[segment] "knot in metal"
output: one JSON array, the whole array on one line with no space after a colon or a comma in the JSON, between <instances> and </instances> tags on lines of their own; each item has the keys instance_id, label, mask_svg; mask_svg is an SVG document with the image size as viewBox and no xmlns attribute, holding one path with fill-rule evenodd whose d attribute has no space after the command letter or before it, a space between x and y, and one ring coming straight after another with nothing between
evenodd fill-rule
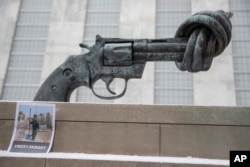
<instances>
[{"instance_id":1,"label":"knot in metal","mask_svg":"<svg viewBox=\"0 0 250 167\"><path fill-rule=\"evenodd\" d=\"M188 41L183 58L180 63L176 61L177 68L183 71L196 72L201 71L205 71L209 69L212 63L213 58L223 52L226 47L229 43L231 39L231 35L232 27L231 23L229 19L231 18L232 14L231 12L225 12L220 10L215 12L207 11L203 11L196 13L193 15L180 25L176 32L175 36L176 38L189 37Z\"/></svg>"}]
</instances>

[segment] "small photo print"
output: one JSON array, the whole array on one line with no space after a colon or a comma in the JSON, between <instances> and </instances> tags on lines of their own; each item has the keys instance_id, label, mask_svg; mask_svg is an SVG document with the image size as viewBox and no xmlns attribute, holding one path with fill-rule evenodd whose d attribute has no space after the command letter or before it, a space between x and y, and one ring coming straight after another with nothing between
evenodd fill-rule
<instances>
[{"instance_id":1,"label":"small photo print","mask_svg":"<svg viewBox=\"0 0 250 167\"><path fill-rule=\"evenodd\" d=\"M11 142L8 151L11 152L34 153L48 153L50 150L53 142L55 129L55 104L35 103L18 102L16 107L16 111L15 124Z\"/></svg>"}]
</instances>

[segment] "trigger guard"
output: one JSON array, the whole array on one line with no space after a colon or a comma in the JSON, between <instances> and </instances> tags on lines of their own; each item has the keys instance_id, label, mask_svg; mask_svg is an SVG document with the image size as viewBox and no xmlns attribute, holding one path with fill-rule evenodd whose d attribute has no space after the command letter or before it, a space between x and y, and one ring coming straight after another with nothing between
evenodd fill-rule
<instances>
[{"instance_id":1,"label":"trigger guard","mask_svg":"<svg viewBox=\"0 0 250 167\"><path fill-rule=\"evenodd\" d=\"M110 100L117 99L121 97L125 94L127 88L127 84L128 80L126 78L125 81L125 86L123 90L119 95L115 96L106 96L108 97L98 95L94 90L93 86L92 84L92 88L91 88L94 95L98 97L99 98L106 100Z\"/></svg>"}]
</instances>

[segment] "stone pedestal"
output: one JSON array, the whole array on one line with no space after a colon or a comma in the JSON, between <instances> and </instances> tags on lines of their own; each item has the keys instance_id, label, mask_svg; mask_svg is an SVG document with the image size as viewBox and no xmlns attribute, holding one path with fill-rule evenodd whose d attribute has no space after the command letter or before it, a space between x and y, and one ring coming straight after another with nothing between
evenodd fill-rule
<instances>
[{"instance_id":1,"label":"stone pedestal","mask_svg":"<svg viewBox=\"0 0 250 167\"><path fill-rule=\"evenodd\" d=\"M215 160L216 159L228 161L229 167L229 150L249 150L250 146L250 107L213 107L191 106L142 105L96 104L72 103L56 103L56 129L54 141L51 152L54 153L79 153L105 155L110 154L118 155L141 156L160 158L165 157L175 157L184 158L189 157ZM193 164L161 162L135 162L115 160L111 161L107 160L99 160L60 158L49 158L50 154L41 158L35 158L27 157L23 158L17 157L6 157L3 151L0 154L0 166L20 166L21 163L25 166L33 166L32 164L40 164L47 167L52 166L80 166L84 164L84 166L165 166L196 166ZM0 102L0 150L6 150L7 150L13 130L16 104L15 102ZM211 166L209 165L201 164L197 166Z\"/></svg>"}]
</instances>

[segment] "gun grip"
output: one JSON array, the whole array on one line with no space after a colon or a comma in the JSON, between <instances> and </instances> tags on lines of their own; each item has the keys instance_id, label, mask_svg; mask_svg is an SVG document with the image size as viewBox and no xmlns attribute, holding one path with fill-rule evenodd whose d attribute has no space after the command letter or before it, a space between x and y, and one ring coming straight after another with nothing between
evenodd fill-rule
<instances>
[{"instance_id":1,"label":"gun grip","mask_svg":"<svg viewBox=\"0 0 250 167\"><path fill-rule=\"evenodd\" d=\"M38 91L34 99L34 101L53 101L68 102L70 98L70 96L74 89L80 86L85 86L90 87L89 84L89 70L86 62L79 56L70 56L65 62L52 72L52 73L45 81L41 86Z\"/></svg>"}]
</instances>

